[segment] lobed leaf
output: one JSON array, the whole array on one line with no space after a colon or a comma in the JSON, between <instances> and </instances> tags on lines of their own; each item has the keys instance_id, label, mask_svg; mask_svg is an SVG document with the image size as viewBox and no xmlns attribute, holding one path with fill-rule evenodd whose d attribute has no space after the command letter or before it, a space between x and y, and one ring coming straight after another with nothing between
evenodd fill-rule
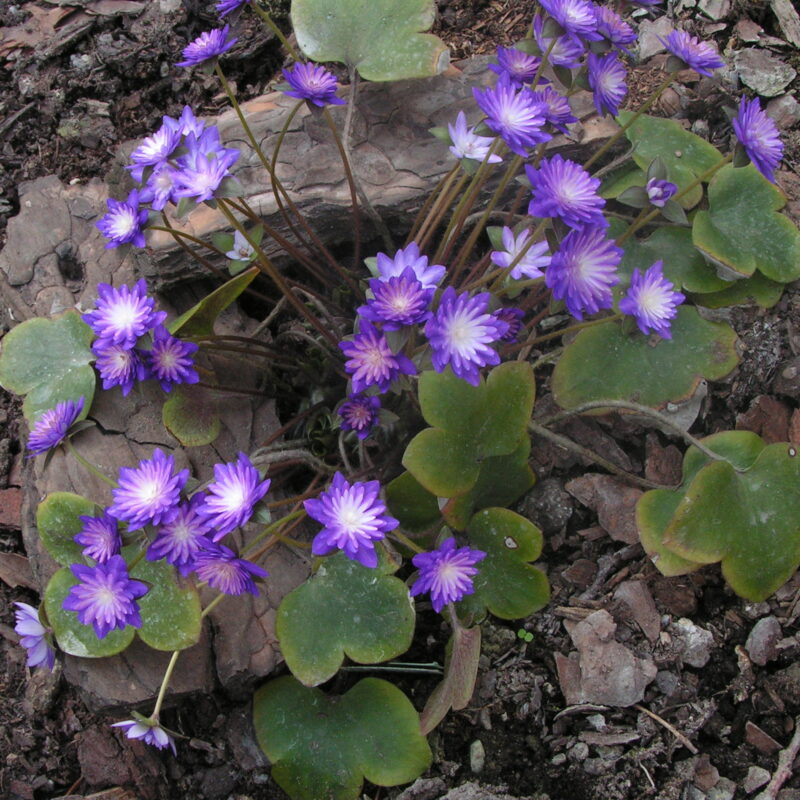
<instances>
[{"instance_id":1,"label":"lobed leaf","mask_svg":"<svg viewBox=\"0 0 800 800\"><path fill-rule=\"evenodd\" d=\"M83 524L78 517L95 515L95 504L82 496L67 492L55 492L50 494L39 504L36 514L36 524L40 538L50 556L61 566L68 566L74 563L84 563L82 546L74 541L74 537L82 531Z\"/></svg>"},{"instance_id":2,"label":"lobed leaf","mask_svg":"<svg viewBox=\"0 0 800 800\"><path fill-rule=\"evenodd\" d=\"M286 675L261 687L254 696L253 713L257 742L272 763L272 777L293 800L358 800L364 778L379 786L392 786L414 780L431 765L431 751L420 731L419 716L405 694L388 682L373 678L363 679L342 696L327 696L317 689L306 688L293 678Z\"/></svg>"},{"instance_id":3,"label":"lobed leaf","mask_svg":"<svg viewBox=\"0 0 800 800\"><path fill-rule=\"evenodd\" d=\"M410 646L414 630L415 614L405 583L391 574L399 567L383 555L376 568L367 568L340 552L324 559L315 575L283 598L277 613L276 631L287 666L298 679L307 686L315 686L327 680L337 672L346 656L359 663L379 663L403 653Z\"/></svg>"},{"instance_id":4,"label":"lobed leaf","mask_svg":"<svg viewBox=\"0 0 800 800\"><path fill-rule=\"evenodd\" d=\"M87 414L91 406L95 389L95 373L91 365L95 357L90 347L95 335L76 310L69 310L57 319L37 318L28 320L15 327L4 337L2 353L0 357L0 384L9 391L24 397L23 414L31 426L42 413L55 407L59 402L85 400L82 417Z\"/></svg>"},{"instance_id":5,"label":"lobed leaf","mask_svg":"<svg viewBox=\"0 0 800 800\"><path fill-rule=\"evenodd\" d=\"M631 401L658 408L691 397L703 377L710 380L722 378L736 366L739 360L735 347L736 334L728 324L711 322L701 318L695 309L684 305L680 307L671 328L672 340L655 340L636 332L629 336L617 319L581 331L565 348L552 376L553 396L562 408L571 408L587 402L607 399Z\"/></svg>"},{"instance_id":6,"label":"lobed leaf","mask_svg":"<svg viewBox=\"0 0 800 800\"><path fill-rule=\"evenodd\" d=\"M337 61L356 68L364 79L374 81L389 81L433 76L443 71L448 66L449 54L446 45L436 36L426 33L434 23L435 7L433 0L293 0L291 10L292 23L299 47L310 59L320 62Z\"/></svg>"},{"instance_id":7,"label":"lobed leaf","mask_svg":"<svg viewBox=\"0 0 800 800\"><path fill-rule=\"evenodd\" d=\"M173 386L168 398L162 406L162 421L166 429L185 447L198 447L212 443L220 433L221 422L217 409L217 401L208 390L201 386L180 384Z\"/></svg>"}]
</instances>

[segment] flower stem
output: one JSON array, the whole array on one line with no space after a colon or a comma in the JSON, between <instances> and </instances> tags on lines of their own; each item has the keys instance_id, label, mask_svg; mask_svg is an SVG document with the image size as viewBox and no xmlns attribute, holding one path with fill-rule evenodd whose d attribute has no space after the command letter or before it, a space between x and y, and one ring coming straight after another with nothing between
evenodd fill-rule
<instances>
[{"instance_id":1,"label":"flower stem","mask_svg":"<svg viewBox=\"0 0 800 800\"><path fill-rule=\"evenodd\" d=\"M300 61L301 57L272 19L268 12L260 7L258 0L257 0L250 5L275 35L292 58L296 61Z\"/></svg>"},{"instance_id":2,"label":"flower stem","mask_svg":"<svg viewBox=\"0 0 800 800\"><path fill-rule=\"evenodd\" d=\"M402 544L417 553L427 552L408 537L396 530L393 530L390 535Z\"/></svg>"},{"instance_id":3,"label":"flower stem","mask_svg":"<svg viewBox=\"0 0 800 800\"><path fill-rule=\"evenodd\" d=\"M154 721L158 720L162 704L165 697L168 686L181 651L177 650L173 652L166 669L151 717Z\"/></svg>"},{"instance_id":4,"label":"flower stem","mask_svg":"<svg viewBox=\"0 0 800 800\"><path fill-rule=\"evenodd\" d=\"M300 520L305 517L306 513L304 508L299 508L276 521L268 525L257 534L247 545L243 551L243 555L250 553L257 545L267 537L271 535L278 535L281 527L296 520ZM307 544L293 541L291 543L301 547Z\"/></svg>"},{"instance_id":5,"label":"flower stem","mask_svg":"<svg viewBox=\"0 0 800 800\"><path fill-rule=\"evenodd\" d=\"M642 115L648 111L666 89L673 81L673 77L670 73L661 84L657 87L652 95L648 98L625 124L602 146L584 163L583 167L588 171L589 167L605 154L625 133Z\"/></svg>"},{"instance_id":6,"label":"flower stem","mask_svg":"<svg viewBox=\"0 0 800 800\"><path fill-rule=\"evenodd\" d=\"M593 410L605 409L610 410L625 410L634 412L651 418L680 437L688 444L694 447L709 459L716 461L730 461L712 450L664 414L650 407L631 402L618 400L599 400L585 403L541 421L541 425L551 425L569 417ZM737 471L742 472L747 471L738 469L732 464Z\"/></svg>"},{"instance_id":7,"label":"flower stem","mask_svg":"<svg viewBox=\"0 0 800 800\"><path fill-rule=\"evenodd\" d=\"M90 472L107 484L116 489L118 486L117 482L107 476L97 467L89 462L82 456L78 452L75 448L70 439L66 439L64 443L66 448L75 459Z\"/></svg>"}]
</instances>

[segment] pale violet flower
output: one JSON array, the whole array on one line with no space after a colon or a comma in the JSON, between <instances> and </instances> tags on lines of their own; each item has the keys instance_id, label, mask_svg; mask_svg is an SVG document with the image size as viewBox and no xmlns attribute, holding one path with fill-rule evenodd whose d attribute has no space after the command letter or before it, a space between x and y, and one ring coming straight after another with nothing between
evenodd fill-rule
<instances>
[{"instance_id":1,"label":"pale violet flower","mask_svg":"<svg viewBox=\"0 0 800 800\"><path fill-rule=\"evenodd\" d=\"M493 141L491 137L481 136L475 133L474 128L468 128L464 111L459 111L454 125L448 123L448 130L452 143L449 150L458 159L466 158L478 161L485 160ZM498 163L502 161L502 157L496 154L491 154L488 159L488 163Z\"/></svg>"},{"instance_id":2,"label":"pale violet flower","mask_svg":"<svg viewBox=\"0 0 800 800\"><path fill-rule=\"evenodd\" d=\"M225 253L226 257L232 260L249 261L255 257L255 251L240 230L236 230L234 234L234 242L231 250Z\"/></svg>"}]
</instances>

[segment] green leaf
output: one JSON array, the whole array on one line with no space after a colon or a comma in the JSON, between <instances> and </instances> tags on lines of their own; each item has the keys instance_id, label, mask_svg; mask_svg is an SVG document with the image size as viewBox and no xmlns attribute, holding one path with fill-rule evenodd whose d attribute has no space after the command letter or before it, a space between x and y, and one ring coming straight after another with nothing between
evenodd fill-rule
<instances>
[{"instance_id":1,"label":"green leaf","mask_svg":"<svg viewBox=\"0 0 800 800\"><path fill-rule=\"evenodd\" d=\"M628 189L635 187L639 187L644 188L647 182L647 178L645 174L636 164L631 161L614 170L606 177L602 181L599 193L601 197L608 199L616 198Z\"/></svg>"},{"instance_id":2,"label":"green leaf","mask_svg":"<svg viewBox=\"0 0 800 800\"><path fill-rule=\"evenodd\" d=\"M701 175L722 160L722 154L708 142L683 128L677 121L642 115L626 131L626 136L635 147L632 160L643 170L647 170L654 159L660 158L666 168L668 180L676 184L679 193L683 191ZM691 208L699 203L703 195L703 187L699 185L681 198L680 203L685 208ZM627 124L633 116L632 112L622 111L616 119L622 125Z\"/></svg>"},{"instance_id":3,"label":"green leaf","mask_svg":"<svg viewBox=\"0 0 800 800\"><path fill-rule=\"evenodd\" d=\"M284 597L278 609L276 631L287 666L302 683L313 686L323 683L337 672L346 656L359 663L377 663L393 658L407 650L413 637L415 614L405 583L391 574L399 567L384 556L376 568L367 568L339 552L324 559L313 577Z\"/></svg>"},{"instance_id":4,"label":"green leaf","mask_svg":"<svg viewBox=\"0 0 800 800\"><path fill-rule=\"evenodd\" d=\"M494 615L503 619L515 619L527 616L544 607L549 600L550 590L548 579L542 571L528 563L537 559L542 552L542 532L530 521L506 508L490 508L475 513L468 527L467 533L471 546L488 553L478 564L478 573L474 579L475 594L468 595L458 604L463 610L476 613L485 606Z\"/></svg>"},{"instance_id":5,"label":"green leaf","mask_svg":"<svg viewBox=\"0 0 800 800\"><path fill-rule=\"evenodd\" d=\"M713 380L724 377L735 367L739 360L735 350L736 334L726 323L715 323L702 319L693 307L681 306L672 325L672 340L655 340L636 332L630 335L625 333L619 321L612 321L582 330L565 348L552 376L553 396L562 408L571 408L587 402L607 399L631 401L657 408L691 397L702 378Z\"/></svg>"},{"instance_id":6,"label":"green leaf","mask_svg":"<svg viewBox=\"0 0 800 800\"><path fill-rule=\"evenodd\" d=\"M414 477L410 472L406 471L385 486L386 503L390 514L399 520L402 529L414 533L423 533L442 521L436 497L425 489Z\"/></svg>"},{"instance_id":7,"label":"green leaf","mask_svg":"<svg viewBox=\"0 0 800 800\"><path fill-rule=\"evenodd\" d=\"M51 557L61 566L68 566L74 563L84 563L82 547L74 541L74 537L81 532L83 525L79 516L95 516L95 504L84 497L69 492L55 492L50 494L39 504L36 514L36 523L40 538Z\"/></svg>"},{"instance_id":8,"label":"green leaf","mask_svg":"<svg viewBox=\"0 0 800 800\"><path fill-rule=\"evenodd\" d=\"M697 248L710 260L740 277L751 277L757 270L767 278L777 282L787 283L800 277L800 232L791 220L778 212L787 203L784 194L751 166L739 169L728 166L718 172L709 186L709 209L698 211L693 224L693 240Z\"/></svg>"},{"instance_id":9,"label":"green leaf","mask_svg":"<svg viewBox=\"0 0 800 800\"><path fill-rule=\"evenodd\" d=\"M66 653L80 657L97 658L115 655L125 649L134 639L135 629L129 625L121 630L117 629L110 631L102 640L97 637L92 626L80 623L75 612L62 609L63 602L72 587L78 583L70 569L64 567L56 572L50 580L45 590L44 601L47 617L55 635L59 648Z\"/></svg>"},{"instance_id":10,"label":"green leaf","mask_svg":"<svg viewBox=\"0 0 800 800\"><path fill-rule=\"evenodd\" d=\"M336 61L355 67L364 79L374 81L389 81L433 76L442 72L448 66L449 54L446 45L435 35L424 33L433 25L435 14L435 0L293 0L291 11L292 22L299 47L310 59L320 62Z\"/></svg>"},{"instance_id":11,"label":"green leaf","mask_svg":"<svg viewBox=\"0 0 800 800\"><path fill-rule=\"evenodd\" d=\"M727 288L714 292L693 294L692 298L695 304L713 309L753 302L764 308L769 308L775 305L782 296L784 291L784 284L773 282L757 272L752 277L727 283Z\"/></svg>"},{"instance_id":12,"label":"green leaf","mask_svg":"<svg viewBox=\"0 0 800 800\"><path fill-rule=\"evenodd\" d=\"M691 483L664 534L664 544L679 556L701 563L722 562L723 576L737 594L754 602L763 601L784 584L800 566L800 522L796 513L800 500L800 461L795 447L784 442L765 446L753 464L744 472L739 472L727 461L715 461L703 467Z\"/></svg>"},{"instance_id":13,"label":"green leaf","mask_svg":"<svg viewBox=\"0 0 800 800\"><path fill-rule=\"evenodd\" d=\"M677 287L693 292L713 292L723 290L730 286L730 282L723 280L717 276L715 270L697 250L692 240L692 234L689 229L665 227L657 229L651 236L644 240L629 239L625 243L625 253L619 267L620 275L631 275L635 267L643 272L659 259L664 261L663 275Z\"/></svg>"},{"instance_id":14,"label":"green leaf","mask_svg":"<svg viewBox=\"0 0 800 800\"><path fill-rule=\"evenodd\" d=\"M5 389L18 395L24 395L23 413L31 426L42 413L65 401L76 401L84 396L85 400L82 418L87 414L91 406L95 389L95 373L90 364L96 358L90 348L95 335L76 310L69 310L57 319L37 318L25 321L6 334L3 340L3 351L0 357L0 383Z\"/></svg>"},{"instance_id":15,"label":"green leaf","mask_svg":"<svg viewBox=\"0 0 800 800\"><path fill-rule=\"evenodd\" d=\"M529 364L521 362L507 362L492 370L486 382L482 378L477 388L458 378L448 368L444 373L423 372L419 381L419 398L424 419L434 427L423 430L409 443L403 457L403 464L422 486L437 497L453 497L465 494L478 482L481 463L488 457L511 454L527 437L527 423L532 412L535 388L532 370Z\"/></svg>"},{"instance_id":16,"label":"green leaf","mask_svg":"<svg viewBox=\"0 0 800 800\"><path fill-rule=\"evenodd\" d=\"M217 401L205 387L179 384L173 387L167 400L162 407L162 420L165 427L185 447L197 447L209 444L217 438L221 429L221 421L217 411Z\"/></svg>"},{"instance_id":17,"label":"green leaf","mask_svg":"<svg viewBox=\"0 0 800 800\"><path fill-rule=\"evenodd\" d=\"M228 281L168 325L169 332L176 336L179 332L185 336L207 336L213 334L215 322L220 313L236 300L253 280L259 272L258 267L253 267Z\"/></svg>"},{"instance_id":18,"label":"green leaf","mask_svg":"<svg viewBox=\"0 0 800 800\"><path fill-rule=\"evenodd\" d=\"M467 706L473 694L479 663L481 640L481 626L467 628L457 625L450 638L447 645L444 679L435 688L428 699L420 716L421 732L426 735L438 725L450 709L458 710Z\"/></svg>"},{"instance_id":19,"label":"green leaf","mask_svg":"<svg viewBox=\"0 0 800 800\"><path fill-rule=\"evenodd\" d=\"M198 591L189 582L179 585L174 567L164 561L149 561L142 559L131 572L131 576L147 583L150 587L148 593L138 600L141 612L142 626L137 631L138 636L153 649L169 651L180 650L193 646L199 639L201 631L201 605Z\"/></svg>"},{"instance_id":20,"label":"green leaf","mask_svg":"<svg viewBox=\"0 0 800 800\"><path fill-rule=\"evenodd\" d=\"M363 679L343 696L327 696L317 689L306 688L287 675L272 681L260 688L254 696L254 725L258 744L272 763L272 777L293 800L358 800L364 778L379 786L392 786L414 780L430 766L432 756L427 742L420 732L419 716L407 697L389 682L373 678Z\"/></svg>"},{"instance_id":21,"label":"green leaf","mask_svg":"<svg viewBox=\"0 0 800 800\"><path fill-rule=\"evenodd\" d=\"M644 493L637 502L636 513L637 527L643 548L661 573L669 577L688 573L699 568L703 564L682 557L673 552L664 542L664 534L684 496L688 486L697 474L711 459L695 447L690 447L684 456L681 485L676 490L652 490ZM726 431L705 438L701 440L707 447L726 459L738 469L746 469L751 466L765 446L763 440L755 434L745 431Z\"/></svg>"}]
</instances>

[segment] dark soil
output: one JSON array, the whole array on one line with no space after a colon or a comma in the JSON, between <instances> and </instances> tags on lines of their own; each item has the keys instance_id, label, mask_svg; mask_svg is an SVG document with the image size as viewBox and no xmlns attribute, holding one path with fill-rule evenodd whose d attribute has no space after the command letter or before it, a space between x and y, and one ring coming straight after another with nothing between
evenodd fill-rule
<instances>
[{"instance_id":1,"label":"dark soil","mask_svg":"<svg viewBox=\"0 0 800 800\"><path fill-rule=\"evenodd\" d=\"M552 481L540 485L523 507L546 532L543 560L553 586L553 601L544 611L520 622L487 624L478 687L470 709L450 715L430 738L436 759L428 777L442 782L407 798L434 798L473 779L523 798L559 800L672 800L733 797L715 772L736 784L737 797L744 797L743 781L753 765L774 771L778 759L770 737L785 746L800 710L798 619L800 612L800 580L792 581L765 604L745 604L726 587L716 566L684 578L662 578L639 548L615 542L597 527L597 517L562 492L566 481L586 471L584 464L561 462L543 447L538 477ZM215 23L212 3L187 0L172 14L91 16L83 20L84 28L62 47L55 44L82 11L66 17L34 47L12 50L0 77L0 245L7 219L18 212L17 187L21 182L55 172L65 182L104 175L118 144L154 131L165 113L176 117L187 103L199 114L215 114L226 105L214 79L172 68L184 44ZM13 601L39 602L32 590L0 584L0 797L42 800L123 785L142 800L162 798L282 800L251 740L248 709L218 693L164 711L164 725L182 733L178 759L123 740L107 726L122 716L95 716L60 676L28 671L13 628ZM793 289L772 310L736 309L732 318L745 348L743 364L729 382L712 386L694 433L700 436L740 424L756 428L764 419L747 412L763 396L790 414L797 407L798 387L776 383L787 361L796 356L796 331L800 329L800 297ZM566 707L555 659L574 650L564 625L598 609L609 609L618 623L617 639L641 656L653 658L660 671L641 704L661 721L639 708ZM525 0L440 0L436 32L452 46L454 59L487 52L525 34L532 6ZM3 505L0 553L24 554L18 525L7 507L19 494L20 435L18 402L0 391L0 489ZM241 100L264 93L283 60L275 41L264 40L247 14L237 50L224 64ZM652 642L613 595L621 582L641 579L653 595L661 620L661 636ZM756 620L772 615L781 623L782 637L776 657L765 666L753 665L743 647ZM649 463L669 442L646 432L615 421L609 428L633 464ZM686 617L711 634L706 666L690 666L675 643L674 623ZM711 137L727 135L718 102L691 85L696 94L691 120L706 119ZM31 7L52 13L55 3L0 4L0 27L18 26L31 18ZM448 633L436 625L419 637L419 661L440 658ZM401 686L421 708L436 679L405 679ZM800 164L800 137L796 128L787 133L787 166ZM587 423L588 437L602 451L609 427ZM378 800L398 794L368 785L365 796ZM786 800L800 796L800 778L786 783ZM651 69L645 64L636 75L640 89L649 85ZM554 487L563 509L548 501L544 486ZM689 739L697 754L667 728L666 721ZM485 765L477 770L476 741L485 753ZM276 18L285 23L285 3L275 3ZM778 33L760 9L758 22ZM491 799L491 788L469 796ZM597 563L609 568L597 578ZM534 635L528 643L518 633Z\"/></svg>"}]
</instances>

